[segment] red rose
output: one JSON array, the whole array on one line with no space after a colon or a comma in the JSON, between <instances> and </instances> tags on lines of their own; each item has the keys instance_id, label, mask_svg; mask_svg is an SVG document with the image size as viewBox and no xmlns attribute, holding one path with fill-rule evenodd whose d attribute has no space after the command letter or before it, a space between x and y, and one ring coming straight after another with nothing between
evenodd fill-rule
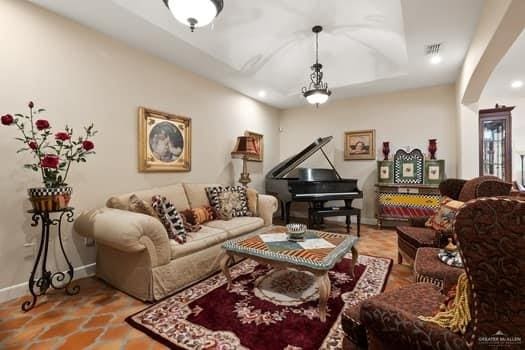
<instances>
[{"instance_id":1,"label":"red rose","mask_svg":"<svg viewBox=\"0 0 525 350\"><path fill-rule=\"evenodd\" d=\"M38 147L38 146L37 142L33 140L34 141L30 141L28 144L28 145L32 150L36 150Z\"/></svg>"},{"instance_id":2,"label":"red rose","mask_svg":"<svg viewBox=\"0 0 525 350\"><path fill-rule=\"evenodd\" d=\"M52 168L56 169L58 166L60 161L58 156L54 155L45 155L41 162L41 166L44 168Z\"/></svg>"},{"instance_id":3,"label":"red rose","mask_svg":"<svg viewBox=\"0 0 525 350\"><path fill-rule=\"evenodd\" d=\"M56 140L65 141L70 139L70 135L66 132L59 132L55 134L55 138Z\"/></svg>"},{"instance_id":4,"label":"red rose","mask_svg":"<svg viewBox=\"0 0 525 350\"><path fill-rule=\"evenodd\" d=\"M48 129L50 126L49 122L47 120L39 119L41 120L37 120L35 124L38 130L41 130Z\"/></svg>"},{"instance_id":5,"label":"red rose","mask_svg":"<svg viewBox=\"0 0 525 350\"><path fill-rule=\"evenodd\" d=\"M84 141L83 140L82 146L84 150L89 151L93 149L94 147L94 143L88 140Z\"/></svg>"},{"instance_id":6,"label":"red rose","mask_svg":"<svg viewBox=\"0 0 525 350\"><path fill-rule=\"evenodd\" d=\"M14 121L13 115L7 114L1 117L1 123L4 125L11 125Z\"/></svg>"},{"instance_id":7,"label":"red rose","mask_svg":"<svg viewBox=\"0 0 525 350\"><path fill-rule=\"evenodd\" d=\"M34 104L31 100L28 104L29 109L30 108L33 108L34 106Z\"/></svg>"}]
</instances>

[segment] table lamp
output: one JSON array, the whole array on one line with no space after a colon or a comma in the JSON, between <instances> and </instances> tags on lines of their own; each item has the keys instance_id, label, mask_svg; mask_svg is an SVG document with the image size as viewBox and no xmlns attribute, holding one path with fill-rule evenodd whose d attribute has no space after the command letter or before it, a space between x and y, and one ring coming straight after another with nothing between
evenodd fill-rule
<instances>
[{"instance_id":1,"label":"table lamp","mask_svg":"<svg viewBox=\"0 0 525 350\"><path fill-rule=\"evenodd\" d=\"M524 169L524 163L525 153L525 149L519 149L518 151L517 149L517 154L520 156L521 160L521 185L524 186L525 186Z\"/></svg>"},{"instance_id":2,"label":"table lamp","mask_svg":"<svg viewBox=\"0 0 525 350\"><path fill-rule=\"evenodd\" d=\"M251 136L238 136L236 144L234 150L231 152L232 158L242 158L243 162L243 171L241 174L239 181L242 185L246 187L251 181L249 174L247 170L247 161L249 156L257 156L258 154L257 149L255 143L255 139Z\"/></svg>"}]
</instances>

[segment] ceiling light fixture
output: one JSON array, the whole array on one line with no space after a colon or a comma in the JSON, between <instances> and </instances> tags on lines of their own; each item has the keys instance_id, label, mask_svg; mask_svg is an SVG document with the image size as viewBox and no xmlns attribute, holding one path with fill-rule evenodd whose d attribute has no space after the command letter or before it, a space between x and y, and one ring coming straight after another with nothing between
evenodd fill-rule
<instances>
[{"instance_id":1,"label":"ceiling light fixture","mask_svg":"<svg viewBox=\"0 0 525 350\"><path fill-rule=\"evenodd\" d=\"M211 23L219 14L222 10L224 5L223 0L163 0L164 3L178 21L190 27L192 33L196 27L202 27Z\"/></svg>"},{"instance_id":2,"label":"ceiling light fixture","mask_svg":"<svg viewBox=\"0 0 525 350\"><path fill-rule=\"evenodd\" d=\"M517 89L522 87L524 83L522 83L524 82L520 80L516 80L511 83L511 87Z\"/></svg>"},{"instance_id":3,"label":"ceiling light fixture","mask_svg":"<svg viewBox=\"0 0 525 350\"><path fill-rule=\"evenodd\" d=\"M263 98L267 96L267 92L264 90L260 90L258 94L259 96L259 97Z\"/></svg>"},{"instance_id":4,"label":"ceiling light fixture","mask_svg":"<svg viewBox=\"0 0 525 350\"><path fill-rule=\"evenodd\" d=\"M442 61L442 57L439 55L433 55L430 59L430 63L435 65L441 63Z\"/></svg>"},{"instance_id":5,"label":"ceiling light fixture","mask_svg":"<svg viewBox=\"0 0 525 350\"><path fill-rule=\"evenodd\" d=\"M315 64L311 66L312 71L313 71L310 75L310 81L309 85L302 88L302 94L310 104L315 104L317 108L321 104L325 103L328 99L332 92L328 89L328 84L323 82L323 74L322 70L323 66L319 63L318 54L318 44L319 42L318 37L319 33L323 30L322 26L315 26L311 29L316 36L316 60Z\"/></svg>"}]
</instances>

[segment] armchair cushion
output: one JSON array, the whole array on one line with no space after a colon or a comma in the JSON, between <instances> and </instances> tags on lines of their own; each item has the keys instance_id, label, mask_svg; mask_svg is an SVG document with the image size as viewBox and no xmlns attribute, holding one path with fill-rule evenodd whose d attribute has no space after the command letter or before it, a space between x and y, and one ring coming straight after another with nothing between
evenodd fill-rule
<instances>
[{"instance_id":1,"label":"armchair cushion","mask_svg":"<svg viewBox=\"0 0 525 350\"><path fill-rule=\"evenodd\" d=\"M417 316L432 316L446 299L434 285L424 283L406 286L399 289L370 298L362 303L360 317L361 322L366 328L369 336L373 342L381 344L383 349L434 349L436 344L440 344L441 349L467 349L464 339L458 335L446 329L434 324L420 320Z\"/></svg>"},{"instance_id":2,"label":"armchair cushion","mask_svg":"<svg viewBox=\"0 0 525 350\"><path fill-rule=\"evenodd\" d=\"M441 290L446 293L457 283L458 278L465 270L461 268L450 266L440 261L438 254L440 250L439 248L424 247L418 249L416 255L414 262L414 270L417 282L422 282L431 283L437 286Z\"/></svg>"},{"instance_id":3,"label":"armchair cushion","mask_svg":"<svg viewBox=\"0 0 525 350\"><path fill-rule=\"evenodd\" d=\"M435 243L436 233L434 229L421 227L403 226L396 227L398 235L398 239L402 239L412 245L417 247L428 246L434 246Z\"/></svg>"}]
</instances>

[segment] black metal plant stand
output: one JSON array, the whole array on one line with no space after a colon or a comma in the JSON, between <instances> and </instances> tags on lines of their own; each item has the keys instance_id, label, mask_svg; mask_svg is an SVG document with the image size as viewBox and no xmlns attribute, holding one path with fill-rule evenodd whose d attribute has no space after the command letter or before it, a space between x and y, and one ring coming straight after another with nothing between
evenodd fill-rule
<instances>
[{"instance_id":1,"label":"black metal plant stand","mask_svg":"<svg viewBox=\"0 0 525 350\"><path fill-rule=\"evenodd\" d=\"M74 269L67 256L63 245L61 227L64 216L68 222L73 222L74 208L69 207L63 209L52 211L41 211L29 210L28 213L32 214L32 222L31 226L35 227L41 224L41 238L38 253L29 280L29 290L32 296L31 300L25 301L22 305L22 311L30 311L35 305L38 297L44 295L50 287L57 289L64 289L68 295L73 295L79 293L80 286L71 286L74 274ZM68 270L64 272L60 271L52 273L46 267L49 244L50 230L51 226L56 226L58 231L58 237L62 253L68 266ZM41 265L41 274L39 278L35 279L39 265ZM58 214L58 218L52 219L52 214Z\"/></svg>"}]
</instances>

